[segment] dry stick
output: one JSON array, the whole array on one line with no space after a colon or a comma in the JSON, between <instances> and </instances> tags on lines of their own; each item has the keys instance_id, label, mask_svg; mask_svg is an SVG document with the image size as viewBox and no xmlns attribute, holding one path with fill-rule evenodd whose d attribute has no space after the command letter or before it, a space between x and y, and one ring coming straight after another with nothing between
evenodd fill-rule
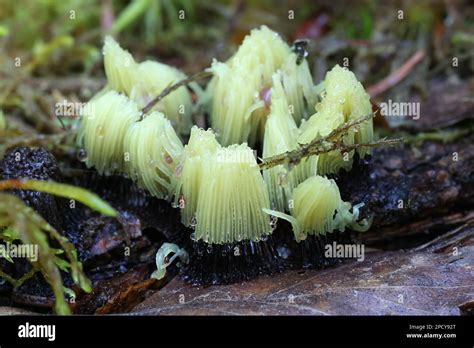
<instances>
[{"instance_id":1,"label":"dry stick","mask_svg":"<svg viewBox=\"0 0 474 348\"><path fill-rule=\"evenodd\" d=\"M206 71L202 71L193 75L174 84L167 87L156 97L147 104L142 110L142 114L141 119L143 119L144 115L150 111L156 104L169 94L175 90L190 83L203 78L207 77L212 76L212 72Z\"/></svg>"},{"instance_id":2,"label":"dry stick","mask_svg":"<svg viewBox=\"0 0 474 348\"><path fill-rule=\"evenodd\" d=\"M417 64L424 58L426 52L424 48L419 50L412 56L400 67L394 71L386 77L374 85L369 87L367 91L371 98L384 92L392 87L397 84L407 76L415 66Z\"/></svg>"},{"instance_id":3,"label":"dry stick","mask_svg":"<svg viewBox=\"0 0 474 348\"><path fill-rule=\"evenodd\" d=\"M317 136L314 140L307 144L300 144L300 147L294 150L290 151L263 159L259 166L262 171L278 165L286 164L292 166L297 165L302 159L313 155L317 155L337 150L342 153L351 151L358 148L367 147L375 147L383 145L393 145L403 141L401 138L391 139L384 138L374 142L354 144L344 144L342 141L342 137L349 132L349 130L359 127L364 122L369 120L375 116L372 113L359 119L345 124L331 132L328 136L324 137Z\"/></svg>"}]
</instances>

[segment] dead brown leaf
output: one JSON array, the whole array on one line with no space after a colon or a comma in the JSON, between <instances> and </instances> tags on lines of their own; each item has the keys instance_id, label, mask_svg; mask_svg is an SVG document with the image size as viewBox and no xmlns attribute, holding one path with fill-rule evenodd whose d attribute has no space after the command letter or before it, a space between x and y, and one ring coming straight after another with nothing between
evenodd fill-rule
<instances>
[{"instance_id":1,"label":"dead brown leaf","mask_svg":"<svg viewBox=\"0 0 474 348\"><path fill-rule=\"evenodd\" d=\"M271 277L261 277L253 281L225 286L214 286L206 288L196 288L185 284L177 278L133 309L132 313L144 315L460 315L458 306L474 298L474 224L469 223L419 248L406 251L395 251L369 253L363 262L349 261L332 268L302 272L290 271Z\"/></svg>"}]
</instances>

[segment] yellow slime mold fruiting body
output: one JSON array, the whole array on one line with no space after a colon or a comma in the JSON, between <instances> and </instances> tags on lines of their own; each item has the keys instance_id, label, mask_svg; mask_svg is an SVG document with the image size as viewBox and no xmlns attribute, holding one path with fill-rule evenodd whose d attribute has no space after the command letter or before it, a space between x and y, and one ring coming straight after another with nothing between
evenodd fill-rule
<instances>
[{"instance_id":1,"label":"yellow slime mold fruiting body","mask_svg":"<svg viewBox=\"0 0 474 348\"><path fill-rule=\"evenodd\" d=\"M145 107L151 100L162 92L165 88L186 78L186 75L177 69L168 65L153 61L145 61L141 63L137 63L129 52L121 48L111 37L106 37L103 50L104 58L104 64L109 86L113 89L125 94L138 103L140 108ZM183 86L170 93L154 106L152 110L163 112L165 116L169 119L179 134L188 135L192 125L192 118L193 106L190 92ZM196 84L193 84L194 88L199 89Z\"/></svg>"},{"instance_id":2,"label":"yellow slime mold fruiting body","mask_svg":"<svg viewBox=\"0 0 474 348\"><path fill-rule=\"evenodd\" d=\"M183 150L183 146L179 138L171 125L169 120L165 118L163 114L158 112L153 112L141 121L133 123L127 133L124 140L125 172L143 188L147 189L153 196L160 198L169 199L171 195L172 189L171 179L179 159Z\"/></svg>"},{"instance_id":3,"label":"yellow slime mold fruiting body","mask_svg":"<svg viewBox=\"0 0 474 348\"><path fill-rule=\"evenodd\" d=\"M104 65L105 71L109 85L116 91L130 95L131 92L136 82L136 73L138 65L131 54L127 51L121 48L119 44L112 38L108 36L104 41L103 51L104 59Z\"/></svg>"},{"instance_id":4,"label":"yellow slime mold fruiting body","mask_svg":"<svg viewBox=\"0 0 474 348\"><path fill-rule=\"evenodd\" d=\"M190 140L183 152L179 173L175 173L173 180L175 191L175 205L179 205L182 210L182 221L185 225L195 227L195 241L203 241L210 244L222 244L248 240L258 241L263 236L272 233L269 217L263 213L261 209L270 207L269 198L265 183L261 174L253 152L246 144L238 145L232 145L224 149L218 144L212 131L205 131L193 126Z\"/></svg>"},{"instance_id":5,"label":"yellow slime mold fruiting body","mask_svg":"<svg viewBox=\"0 0 474 348\"><path fill-rule=\"evenodd\" d=\"M123 140L130 126L139 119L140 113L136 104L125 96L114 91L110 91L89 102L82 120L77 139L77 144L86 151L87 155L85 162L86 166L90 167L94 166L100 174L110 174L124 169L124 161Z\"/></svg>"},{"instance_id":6,"label":"yellow slime mold fruiting body","mask_svg":"<svg viewBox=\"0 0 474 348\"><path fill-rule=\"evenodd\" d=\"M185 146L179 163L172 178L172 181L175 199L174 205L181 208L182 223L187 226L195 225L195 217L203 174L206 157L211 156L220 146L216 139L213 130L205 131L195 126L191 129L191 134L188 144Z\"/></svg>"},{"instance_id":7,"label":"yellow slime mold fruiting body","mask_svg":"<svg viewBox=\"0 0 474 348\"><path fill-rule=\"evenodd\" d=\"M298 142L303 144L311 142L317 135L326 136L332 131L347 122L356 120L372 113L370 98L361 84L357 80L354 74L346 68L342 68L336 65L332 70L328 72L325 79L317 89L322 91L322 101L316 105L316 113L300 126L301 134L298 139ZM342 154L338 151L333 151L319 156L318 165L318 174L323 175L332 173L336 173L341 169L351 170L354 151L347 154ZM372 118L362 124L358 130L350 130L348 134L343 138L344 144L365 143L374 141L373 124ZM363 157L370 153L370 149L362 147L357 150L360 156Z\"/></svg>"},{"instance_id":8,"label":"yellow slime mold fruiting body","mask_svg":"<svg viewBox=\"0 0 474 348\"><path fill-rule=\"evenodd\" d=\"M293 192L293 207L290 215L279 212L266 209L264 212L289 221L292 225L296 241L301 241L306 239L308 235L324 235L335 230L343 232L347 226L353 229L360 231L366 230L370 227L370 223L365 220L357 224L360 204L353 207L353 213L350 212L351 204L347 202L342 201L338 188L334 180L319 176L314 176L309 178L299 185Z\"/></svg>"},{"instance_id":9,"label":"yellow slime mold fruiting body","mask_svg":"<svg viewBox=\"0 0 474 348\"><path fill-rule=\"evenodd\" d=\"M315 95L312 80L306 60L297 65L297 56L283 40L277 34L263 25L261 28L252 30L250 34L246 37L236 53L225 63L214 61L210 69L215 74L208 87L207 92L210 97L210 110L212 127L220 136L220 144L225 145L247 142L252 146L262 140L268 109L269 99L268 92L272 86L272 75L281 68L284 83L287 85L285 91L292 106L292 115L298 123L306 114L306 104L314 105Z\"/></svg>"},{"instance_id":10,"label":"yellow slime mold fruiting body","mask_svg":"<svg viewBox=\"0 0 474 348\"><path fill-rule=\"evenodd\" d=\"M267 189L252 150L245 144L240 145L232 145L226 148L218 149L213 155L206 158L196 213L197 223L195 233L195 238L211 244L218 244L231 243L236 241L249 240L258 241L264 236L272 233L269 216L263 213L262 209L270 206Z\"/></svg>"},{"instance_id":11,"label":"yellow slime mold fruiting body","mask_svg":"<svg viewBox=\"0 0 474 348\"><path fill-rule=\"evenodd\" d=\"M272 98L270 113L265 128L265 134L263 148L263 158L269 157L293 150L297 146L296 141L299 131L291 114L291 108L290 108L283 90L282 79L282 74L279 72L274 74L273 79L273 86L271 90ZM317 173L317 155L303 160L301 163L290 169L282 165L264 171L263 175L268 188L272 207L277 210L282 211L288 211L289 207L288 205L294 188L308 177Z\"/></svg>"}]
</instances>

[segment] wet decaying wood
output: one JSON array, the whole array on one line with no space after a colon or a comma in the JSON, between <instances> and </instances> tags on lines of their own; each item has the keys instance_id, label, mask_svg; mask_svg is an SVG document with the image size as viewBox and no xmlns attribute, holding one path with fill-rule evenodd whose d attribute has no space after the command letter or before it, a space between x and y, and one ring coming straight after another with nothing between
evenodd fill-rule
<instances>
[{"instance_id":1,"label":"wet decaying wood","mask_svg":"<svg viewBox=\"0 0 474 348\"><path fill-rule=\"evenodd\" d=\"M296 271L289 271L272 277L262 276L251 282L216 287L202 288L190 287L177 278L135 308L132 313L144 315L238 315L246 314L261 315L460 315L460 305L473 298L474 278L474 224L470 223L456 229L432 242L418 248L405 251L392 251L367 253L364 261L347 261L334 268L302 272Z\"/></svg>"},{"instance_id":2,"label":"wet decaying wood","mask_svg":"<svg viewBox=\"0 0 474 348\"><path fill-rule=\"evenodd\" d=\"M173 208L169 202L159 199L150 196L145 190L138 188L132 180L118 176L110 176L106 177L98 175L95 171L82 169L80 170L73 170L66 176L69 183L83 187L97 193L104 199L112 204L121 214L124 221L134 218L139 225L141 230L154 230L149 234L160 242L165 240L179 244L185 244L189 238L191 230L182 225L180 221L180 214L179 209Z\"/></svg>"},{"instance_id":3,"label":"wet decaying wood","mask_svg":"<svg viewBox=\"0 0 474 348\"><path fill-rule=\"evenodd\" d=\"M372 157L367 165L356 164L356 169L348 173L340 173L339 183L343 198L352 202L366 202L365 213L371 212L375 216L373 227L369 232L357 235L356 239L365 243L382 245L386 248L396 249L419 243L420 237L430 238L429 233L441 233L453 226L457 226L474 218L474 134L469 123L474 116L473 108L474 80L452 81L444 79L434 79L429 83L427 97L414 96L412 102L420 102L420 117L416 120L407 117L401 128L410 132L405 135L405 145L375 149ZM454 133L463 132L454 139L442 141L443 137L430 141L419 132L427 133L440 130Z\"/></svg>"},{"instance_id":4,"label":"wet decaying wood","mask_svg":"<svg viewBox=\"0 0 474 348\"><path fill-rule=\"evenodd\" d=\"M73 307L80 313L93 313L96 309L106 313L117 311L113 304L118 303L123 311L127 303L137 304L131 298L141 299L143 291L154 286L156 282L150 281L149 276L153 270L155 253L161 244L165 241L181 242L188 234L180 223L179 212L166 202L153 198L138 188L128 179L116 177L101 177L91 171L81 169L81 175L77 177L69 174L63 175L52 155L44 149L32 149L24 147L13 149L8 152L1 164L0 173L5 178L18 178L23 177L67 182L86 187L96 192L116 207L119 213L118 218L106 217L92 211L81 204L71 206L69 201L47 194L30 191L15 190L14 193L20 196L26 203L34 208L74 244L87 275L94 283L94 291L86 301ZM14 290L9 283L0 284L0 295L6 295L10 298L0 297L0 304L13 302L27 308L51 308L54 302L54 295L41 273L36 273L32 278ZM26 260L19 260L12 264L3 259L0 261L2 268L17 278L32 268ZM82 297L81 289L75 288L69 273L61 272L65 286L73 288ZM17 155L21 157L21 161L16 161ZM145 280L144 284L136 284ZM119 300L113 301L117 295ZM126 301L121 297L126 295ZM107 303L106 308L100 308Z\"/></svg>"},{"instance_id":5,"label":"wet decaying wood","mask_svg":"<svg viewBox=\"0 0 474 348\"><path fill-rule=\"evenodd\" d=\"M444 144L440 142L427 141L419 146L405 144L397 147L376 149L367 165L358 163L350 173L341 173L338 180L343 199L356 203L363 202L367 205L362 209L365 215L374 214L374 223L370 231L358 236L361 241L370 242L396 237L429 232L431 228L445 228L450 225L464 221L471 215L474 205L474 136L470 135L456 142Z\"/></svg>"}]
</instances>

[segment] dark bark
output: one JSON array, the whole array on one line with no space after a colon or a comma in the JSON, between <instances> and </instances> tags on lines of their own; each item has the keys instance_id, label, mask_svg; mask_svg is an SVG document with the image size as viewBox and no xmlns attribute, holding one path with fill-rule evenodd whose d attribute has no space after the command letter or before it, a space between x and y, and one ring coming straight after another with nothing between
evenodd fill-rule
<instances>
[{"instance_id":1,"label":"dark bark","mask_svg":"<svg viewBox=\"0 0 474 348\"><path fill-rule=\"evenodd\" d=\"M466 221L471 217L474 205L474 136L470 135L458 141L446 144L439 142L427 141L416 147L409 144L388 148L380 148L375 150L372 157L368 163L358 162L350 173L344 172L339 175L338 181L343 199L355 203L364 202L363 216L374 215L374 222L370 231L359 235L361 241L372 242L400 236L425 233L436 228L445 229L451 225Z\"/></svg>"}]
</instances>

